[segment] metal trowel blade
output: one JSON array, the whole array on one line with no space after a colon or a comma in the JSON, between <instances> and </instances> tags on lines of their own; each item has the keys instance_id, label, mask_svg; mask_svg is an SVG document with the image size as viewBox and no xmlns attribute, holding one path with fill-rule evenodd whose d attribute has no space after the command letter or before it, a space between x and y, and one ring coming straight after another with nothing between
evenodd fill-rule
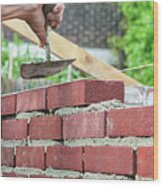
<instances>
[{"instance_id":1,"label":"metal trowel blade","mask_svg":"<svg viewBox=\"0 0 163 186\"><path fill-rule=\"evenodd\" d=\"M51 76L61 71L67 66L71 64L71 63L75 61L75 59L65 59L67 60L50 61L42 62L38 63L22 64L21 67L21 77L25 79L29 79L44 78Z\"/></svg>"}]
</instances>

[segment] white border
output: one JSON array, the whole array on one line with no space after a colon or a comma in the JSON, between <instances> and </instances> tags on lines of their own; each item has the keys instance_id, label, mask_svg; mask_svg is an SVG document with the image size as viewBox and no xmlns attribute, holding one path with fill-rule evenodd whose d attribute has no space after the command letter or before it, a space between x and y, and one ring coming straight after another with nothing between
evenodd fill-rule
<instances>
[{"instance_id":1,"label":"white border","mask_svg":"<svg viewBox=\"0 0 163 186\"><path fill-rule=\"evenodd\" d=\"M163 74L163 22L163 0L157 0L156 2L160 3L159 4L159 111L160 109L159 116L159 180L154 182L149 182L129 181L120 181L100 180L70 180L50 179L33 179L13 178L0 178L0 185L5 186L9 186L13 185L20 186L27 186L36 184L40 186L44 185L49 186L54 186L54 184L58 186L63 186L61 185L68 186L74 186L78 185L79 186L84 184L86 186L94 186L98 185L102 186L123 185L132 185L130 184L138 185L136 184L143 185L158 185L162 186L163 184L163 164L162 160L163 156L163 144L163 118L163 114L160 114L163 112L163 108L162 110L161 107L163 104ZM104 1L96 0L97 1L91 0L77 0L79 1L71 0L66 0L62 1L50 0L46 1L40 0L30 0L26 1L22 0L7 0L0 3L3 4L12 4L33 3L43 3L70 2L116 2L113 0ZM125 0L115 0L118 1L127 1ZM134 0L129 0L132 1Z\"/></svg>"}]
</instances>

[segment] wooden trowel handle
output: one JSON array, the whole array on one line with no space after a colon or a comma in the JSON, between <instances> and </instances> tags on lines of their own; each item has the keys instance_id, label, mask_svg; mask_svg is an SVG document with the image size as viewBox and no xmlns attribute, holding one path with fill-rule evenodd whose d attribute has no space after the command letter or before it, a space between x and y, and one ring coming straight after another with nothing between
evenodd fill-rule
<instances>
[{"instance_id":1,"label":"wooden trowel handle","mask_svg":"<svg viewBox=\"0 0 163 186\"><path fill-rule=\"evenodd\" d=\"M46 60L49 61L51 60L50 51L49 40L48 35L49 31L48 26L48 22L47 17L48 13L52 12L54 7L55 7L56 4L44 4L43 7L43 11L45 19L45 28L47 35L47 41L45 47L46 56Z\"/></svg>"},{"instance_id":2,"label":"wooden trowel handle","mask_svg":"<svg viewBox=\"0 0 163 186\"><path fill-rule=\"evenodd\" d=\"M47 21L47 17L48 13L52 12L54 7L55 7L56 4L44 4L43 7L43 11L45 18L46 23L45 24L46 29L47 31L48 22Z\"/></svg>"}]
</instances>

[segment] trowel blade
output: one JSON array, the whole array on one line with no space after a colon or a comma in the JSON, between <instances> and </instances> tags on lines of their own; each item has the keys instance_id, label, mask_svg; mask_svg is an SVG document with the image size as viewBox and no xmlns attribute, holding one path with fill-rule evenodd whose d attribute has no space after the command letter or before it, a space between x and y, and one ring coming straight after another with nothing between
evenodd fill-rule
<instances>
[{"instance_id":1,"label":"trowel blade","mask_svg":"<svg viewBox=\"0 0 163 186\"><path fill-rule=\"evenodd\" d=\"M25 79L29 79L44 78L51 76L61 71L67 66L71 64L71 63L75 61L75 59L65 59L67 60L50 61L42 62L38 63L22 64L21 67L21 77Z\"/></svg>"}]
</instances>

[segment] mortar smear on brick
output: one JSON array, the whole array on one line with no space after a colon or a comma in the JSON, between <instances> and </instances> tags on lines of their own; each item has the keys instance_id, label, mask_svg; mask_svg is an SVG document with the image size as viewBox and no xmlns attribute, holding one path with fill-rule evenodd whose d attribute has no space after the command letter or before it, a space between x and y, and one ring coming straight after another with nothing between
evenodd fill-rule
<instances>
[{"instance_id":1,"label":"mortar smear on brick","mask_svg":"<svg viewBox=\"0 0 163 186\"><path fill-rule=\"evenodd\" d=\"M26 140L2 140L1 138L1 146L7 147L11 147L24 146L28 143L27 142Z\"/></svg>"},{"instance_id":2,"label":"mortar smear on brick","mask_svg":"<svg viewBox=\"0 0 163 186\"><path fill-rule=\"evenodd\" d=\"M111 180L134 180L134 178L125 176L118 175L112 174L110 175L98 173L91 173L87 172L85 173L83 178L86 179L96 179Z\"/></svg>"},{"instance_id":3,"label":"mortar smear on brick","mask_svg":"<svg viewBox=\"0 0 163 186\"><path fill-rule=\"evenodd\" d=\"M58 115L61 116L75 114L83 112L89 112L102 111L100 112L104 111L108 111L113 109L122 108L126 108L125 104L122 103L118 100L113 99L115 100L100 102L101 103L91 104L89 106L83 107L70 107L62 108L54 111L50 111L54 113L54 115Z\"/></svg>"},{"instance_id":4,"label":"mortar smear on brick","mask_svg":"<svg viewBox=\"0 0 163 186\"><path fill-rule=\"evenodd\" d=\"M105 101L97 103L91 104L87 106L75 107L77 106L71 107L67 107L58 109L50 110L46 113L47 112L40 112L36 111L30 112L25 112L19 113L16 115L16 119L30 119L32 117L36 117L50 115L57 115L61 116L75 114L83 112L87 112L104 111L108 111L114 109L126 108L128 106L118 100L114 99L113 100Z\"/></svg>"},{"instance_id":5,"label":"mortar smear on brick","mask_svg":"<svg viewBox=\"0 0 163 186\"><path fill-rule=\"evenodd\" d=\"M48 140L32 140L30 141L29 139L28 144L28 146L42 146L46 147L49 146L62 145L63 144L62 141Z\"/></svg>"},{"instance_id":6,"label":"mortar smear on brick","mask_svg":"<svg viewBox=\"0 0 163 186\"><path fill-rule=\"evenodd\" d=\"M57 170L49 168L50 169L46 169L45 174L48 176L57 176L58 178L58 176L62 178L66 177L67 176L72 178L81 177L83 174L79 172L75 171L63 170Z\"/></svg>"},{"instance_id":7,"label":"mortar smear on brick","mask_svg":"<svg viewBox=\"0 0 163 186\"><path fill-rule=\"evenodd\" d=\"M39 112L35 111L33 112L25 112L19 113L17 114L16 119L28 119L32 117L45 116L45 113L43 112Z\"/></svg>"}]
</instances>

